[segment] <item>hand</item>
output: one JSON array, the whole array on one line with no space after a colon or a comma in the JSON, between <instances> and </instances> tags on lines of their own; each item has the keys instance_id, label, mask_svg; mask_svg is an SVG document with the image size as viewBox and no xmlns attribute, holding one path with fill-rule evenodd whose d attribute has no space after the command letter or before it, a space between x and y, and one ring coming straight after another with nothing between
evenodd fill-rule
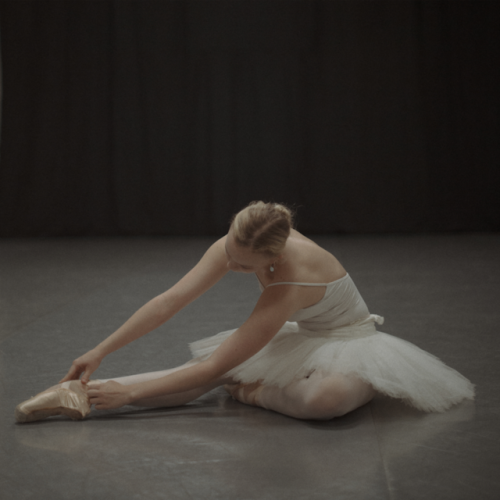
<instances>
[{"instance_id":1,"label":"hand","mask_svg":"<svg viewBox=\"0 0 500 500\"><path fill-rule=\"evenodd\" d=\"M89 380L90 375L98 368L103 358L97 354L93 351L90 351L73 361L72 365L66 376L58 382L60 383L72 380L78 380L82 374L81 380L82 384L87 384Z\"/></svg>"},{"instance_id":2,"label":"hand","mask_svg":"<svg viewBox=\"0 0 500 500\"><path fill-rule=\"evenodd\" d=\"M109 409L115 409L130 403L131 402L128 387L113 381L109 381L104 383L100 383L96 382L92 382L89 388L88 393L90 404L94 404L96 410Z\"/></svg>"}]
</instances>

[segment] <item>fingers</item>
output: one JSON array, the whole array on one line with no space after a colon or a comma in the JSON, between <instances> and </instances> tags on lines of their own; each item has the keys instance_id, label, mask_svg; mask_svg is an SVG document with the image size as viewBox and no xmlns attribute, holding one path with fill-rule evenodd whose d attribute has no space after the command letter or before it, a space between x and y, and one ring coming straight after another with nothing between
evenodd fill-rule
<instances>
[{"instance_id":1,"label":"fingers","mask_svg":"<svg viewBox=\"0 0 500 500\"><path fill-rule=\"evenodd\" d=\"M83 375L81 379L82 384L86 385L89 381L89 378L92 372L88 370L86 370Z\"/></svg>"},{"instance_id":2,"label":"fingers","mask_svg":"<svg viewBox=\"0 0 500 500\"><path fill-rule=\"evenodd\" d=\"M93 404L97 405L101 403L100 399L103 395L101 391L101 386L102 384L98 381L93 381L86 387L88 387L87 394L89 398L90 403Z\"/></svg>"},{"instance_id":3,"label":"fingers","mask_svg":"<svg viewBox=\"0 0 500 500\"><path fill-rule=\"evenodd\" d=\"M79 377L81 372L76 366L72 366L71 368L65 377L58 382L60 383L72 380L77 380Z\"/></svg>"},{"instance_id":4,"label":"fingers","mask_svg":"<svg viewBox=\"0 0 500 500\"><path fill-rule=\"evenodd\" d=\"M106 409L104 403L100 401L93 401L95 402L90 401L90 404L93 405L94 405L94 409L98 409L96 410L102 409Z\"/></svg>"},{"instance_id":5,"label":"fingers","mask_svg":"<svg viewBox=\"0 0 500 500\"><path fill-rule=\"evenodd\" d=\"M61 379L59 383L72 380L78 380L83 372L83 375L81 381L85 386L89 381L90 375L95 371L84 364L80 365L81 364L73 364L66 376L62 379Z\"/></svg>"},{"instance_id":6,"label":"fingers","mask_svg":"<svg viewBox=\"0 0 500 500\"><path fill-rule=\"evenodd\" d=\"M100 399L99 399L101 395L99 390L97 389L89 389L87 392L89 399L90 405L94 404L96 409L100 409L97 407L101 404Z\"/></svg>"},{"instance_id":7,"label":"fingers","mask_svg":"<svg viewBox=\"0 0 500 500\"><path fill-rule=\"evenodd\" d=\"M95 388L87 390L87 394L90 400L97 398L101 395L101 393L99 389Z\"/></svg>"}]
</instances>

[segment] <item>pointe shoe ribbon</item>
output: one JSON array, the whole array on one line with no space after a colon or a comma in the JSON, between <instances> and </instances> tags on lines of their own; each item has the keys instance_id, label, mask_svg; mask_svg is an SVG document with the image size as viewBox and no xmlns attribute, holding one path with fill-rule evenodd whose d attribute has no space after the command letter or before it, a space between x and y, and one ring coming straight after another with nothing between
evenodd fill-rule
<instances>
[{"instance_id":1,"label":"pointe shoe ribbon","mask_svg":"<svg viewBox=\"0 0 500 500\"><path fill-rule=\"evenodd\" d=\"M56 415L65 415L74 420L80 420L86 417L90 412L90 405L86 386L82 385L80 381L68 381L45 391L20 404L16 408L15 413L16 421L22 423L35 421Z\"/></svg>"}]
</instances>

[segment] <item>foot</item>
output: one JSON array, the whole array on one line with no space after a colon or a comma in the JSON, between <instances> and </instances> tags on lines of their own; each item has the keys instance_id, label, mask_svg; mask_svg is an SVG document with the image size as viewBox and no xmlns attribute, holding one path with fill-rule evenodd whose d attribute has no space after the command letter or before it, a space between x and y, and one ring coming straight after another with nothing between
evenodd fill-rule
<instances>
[{"instance_id":1,"label":"foot","mask_svg":"<svg viewBox=\"0 0 500 500\"><path fill-rule=\"evenodd\" d=\"M260 403L259 396L264 387L259 381L254 383L246 384L241 383L239 384L229 384L224 386L225 390L235 399L242 403L254 406L262 406Z\"/></svg>"},{"instance_id":2,"label":"foot","mask_svg":"<svg viewBox=\"0 0 500 500\"><path fill-rule=\"evenodd\" d=\"M81 420L90 413L90 405L87 393L87 387L77 380L59 384L44 391L17 406L15 410L15 415L16 421L21 423L37 421L55 415L65 415L74 420Z\"/></svg>"}]
</instances>

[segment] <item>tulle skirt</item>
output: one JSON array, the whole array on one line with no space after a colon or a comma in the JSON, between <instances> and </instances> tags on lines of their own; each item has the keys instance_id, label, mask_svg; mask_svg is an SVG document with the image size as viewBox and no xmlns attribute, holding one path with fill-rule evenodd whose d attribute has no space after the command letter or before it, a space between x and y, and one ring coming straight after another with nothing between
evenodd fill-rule
<instances>
[{"instance_id":1,"label":"tulle skirt","mask_svg":"<svg viewBox=\"0 0 500 500\"><path fill-rule=\"evenodd\" d=\"M236 381L247 383L259 381L265 384L283 387L315 370L325 373L353 375L370 384L379 392L404 401L417 409L430 412L441 412L464 399L474 399L474 387L470 381L435 357L407 341L376 330L374 323L383 324L383 317L371 315L365 319L347 326L325 331L313 331L304 329L294 322L287 322L273 339L259 352L227 373ZM194 357L208 358L217 347L236 330L230 330L189 344Z\"/></svg>"}]
</instances>

